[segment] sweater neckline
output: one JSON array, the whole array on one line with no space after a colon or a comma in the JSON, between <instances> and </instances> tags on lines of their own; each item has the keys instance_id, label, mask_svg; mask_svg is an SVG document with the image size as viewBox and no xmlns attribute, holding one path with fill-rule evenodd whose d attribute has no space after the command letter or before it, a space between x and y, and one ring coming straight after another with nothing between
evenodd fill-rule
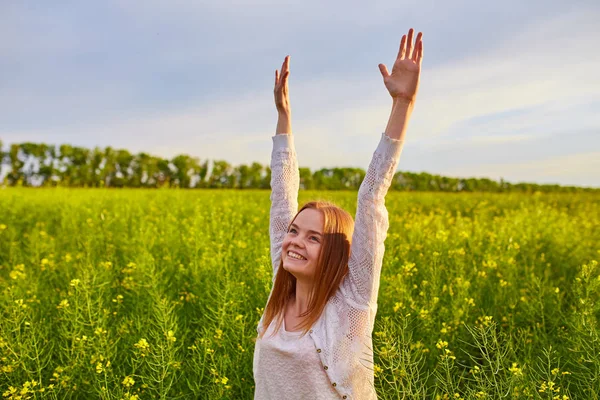
<instances>
[{"instance_id":1,"label":"sweater neckline","mask_svg":"<svg viewBox=\"0 0 600 400\"><path fill-rule=\"evenodd\" d=\"M281 328L280 330L283 335L293 338L298 338L302 335L302 331L287 331L286 328L285 322L285 318L283 318L282 330Z\"/></svg>"}]
</instances>

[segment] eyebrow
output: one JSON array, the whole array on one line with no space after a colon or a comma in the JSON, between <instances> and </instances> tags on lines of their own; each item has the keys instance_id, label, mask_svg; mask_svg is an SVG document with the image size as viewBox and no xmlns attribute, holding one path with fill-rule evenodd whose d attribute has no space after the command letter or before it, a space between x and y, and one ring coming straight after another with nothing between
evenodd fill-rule
<instances>
[{"instance_id":1,"label":"eyebrow","mask_svg":"<svg viewBox=\"0 0 600 400\"><path fill-rule=\"evenodd\" d=\"M312 230L308 230L309 233L313 233L319 235L319 236L323 236L322 234L316 231ZM293 223L292 222L291 227L299 228L295 223Z\"/></svg>"}]
</instances>

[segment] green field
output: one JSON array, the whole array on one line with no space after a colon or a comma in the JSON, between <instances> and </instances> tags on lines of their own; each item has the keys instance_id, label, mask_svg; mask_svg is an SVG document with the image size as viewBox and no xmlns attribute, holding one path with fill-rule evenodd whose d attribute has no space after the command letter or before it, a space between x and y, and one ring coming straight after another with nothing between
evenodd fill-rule
<instances>
[{"instance_id":1,"label":"green field","mask_svg":"<svg viewBox=\"0 0 600 400\"><path fill-rule=\"evenodd\" d=\"M253 395L252 360L256 327L270 290L271 274L269 247L269 191L179 190L21 189L0 189L0 391L6 399L251 399ZM389 192L386 203L390 218L374 334L376 386L380 399L422 398L461 399L531 398L536 399L599 399L600 393L600 195L585 194L458 194ZM299 203L314 199L332 200L354 215L357 192L302 192Z\"/></svg>"}]
</instances>

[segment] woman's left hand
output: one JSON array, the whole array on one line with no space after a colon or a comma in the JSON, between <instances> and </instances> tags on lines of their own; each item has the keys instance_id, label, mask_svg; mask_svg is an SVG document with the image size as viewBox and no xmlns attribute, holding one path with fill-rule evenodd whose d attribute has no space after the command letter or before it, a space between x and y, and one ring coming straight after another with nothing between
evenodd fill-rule
<instances>
[{"instance_id":1,"label":"woman's left hand","mask_svg":"<svg viewBox=\"0 0 600 400\"><path fill-rule=\"evenodd\" d=\"M419 32L413 46L413 38L414 30L410 28L407 41L407 35L403 35L401 40L400 49L390 75L385 64L379 64L379 68L384 80L385 85L393 99L407 102L414 103L418 91L423 53L422 32Z\"/></svg>"}]
</instances>

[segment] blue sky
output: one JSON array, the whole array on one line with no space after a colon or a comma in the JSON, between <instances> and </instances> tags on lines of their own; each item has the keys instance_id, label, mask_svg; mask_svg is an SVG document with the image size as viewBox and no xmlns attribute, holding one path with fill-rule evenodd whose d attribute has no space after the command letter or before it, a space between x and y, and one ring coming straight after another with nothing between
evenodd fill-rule
<instances>
[{"instance_id":1,"label":"blue sky","mask_svg":"<svg viewBox=\"0 0 600 400\"><path fill-rule=\"evenodd\" d=\"M26 141L121 148L169 157L183 152L203 159L224 159L235 165L257 161L268 165L277 116L273 100L274 73L288 53L291 57L290 92L294 133L300 166L313 168L347 166L366 168L389 117L391 102L377 65L382 62L391 70L403 34L411 27L423 32L425 50L420 90L398 169L460 177L486 177L514 182L531 182L600 187L600 27L600 4L596 1L411 1L245 1L189 0L104 1L100 2L4 0L0 2L0 137L5 144Z\"/></svg>"}]
</instances>

